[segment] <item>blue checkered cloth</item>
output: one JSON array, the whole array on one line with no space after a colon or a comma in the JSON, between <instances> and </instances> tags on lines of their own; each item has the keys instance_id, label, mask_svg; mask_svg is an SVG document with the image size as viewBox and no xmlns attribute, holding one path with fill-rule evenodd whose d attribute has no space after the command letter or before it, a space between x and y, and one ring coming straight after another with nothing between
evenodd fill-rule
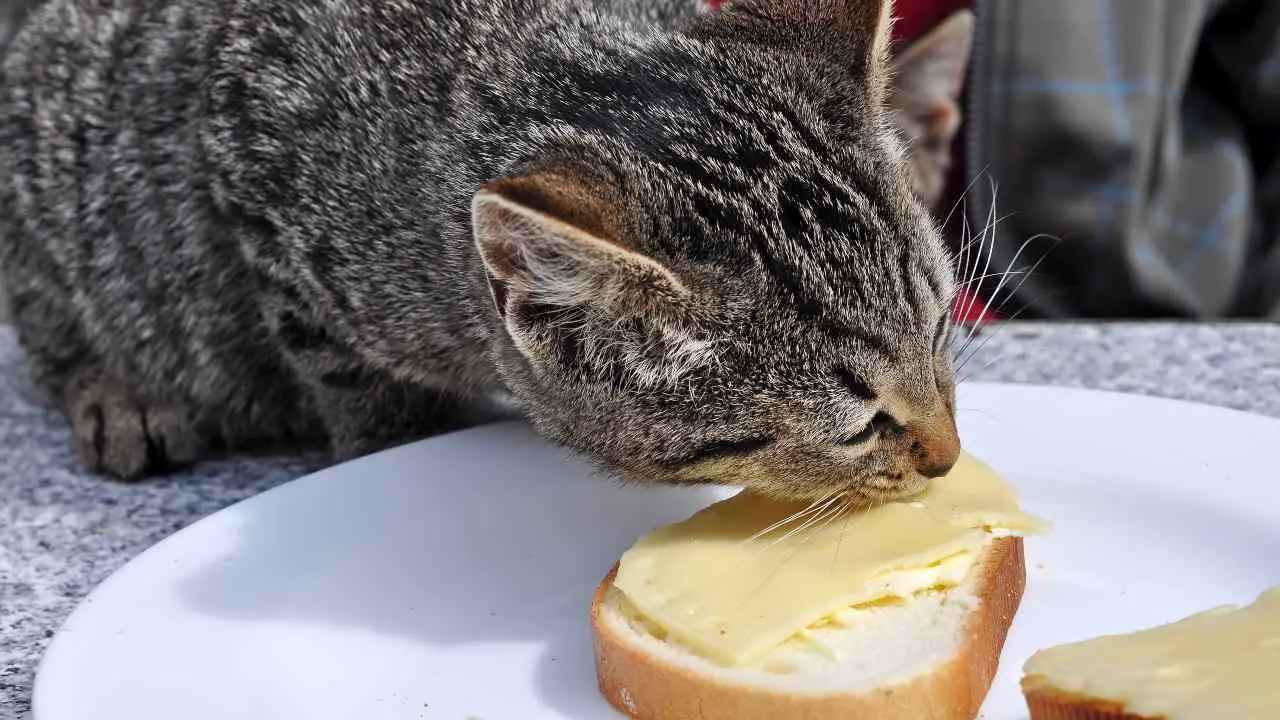
<instances>
[{"instance_id":1,"label":"blue checkered cloth","mask_svg":"<svg viewBox=\"0 0 1280 720\"><path fill-rule=\"evenodd\" d=\"M1038 317L1280 317L1280 0L977 0L978 27L969 89L967 167L975 179L966 204L968 225L982 227L990 216L1010 215L996 226L994 267L1041 265L1015 296L1001 299Z\"/></svg>"}]
</instances>

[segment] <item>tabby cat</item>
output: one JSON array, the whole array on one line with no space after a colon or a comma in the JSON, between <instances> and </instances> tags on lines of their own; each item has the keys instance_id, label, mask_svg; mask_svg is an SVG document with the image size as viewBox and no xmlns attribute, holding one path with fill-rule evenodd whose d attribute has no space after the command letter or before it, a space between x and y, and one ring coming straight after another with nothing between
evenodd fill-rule
<instances>
[{"instance_id":1,"label":"tabby cat","mask_svg":"<svg viewBox=\"0 0 1280 720\"><path fill-rule=\"evenodd\" d=\"M521 411L544 434L628 481L742 483L785 497L879 499L911 491L951 467L958 454L948 342L955 269L920 193L899 128L949 98L929 97L928 87L951 87L962 68L951 62L947 82L912 85L916 110L890 109L889 7L878 0L740 0L711 15L638 0L52 0L33 13L9 50L0 94L0 256L35 379L68 416L82 460L93 470L128 480L188 465L216 451L317 441L343 459L425 435Z\"/></svg>"}]
</instances>

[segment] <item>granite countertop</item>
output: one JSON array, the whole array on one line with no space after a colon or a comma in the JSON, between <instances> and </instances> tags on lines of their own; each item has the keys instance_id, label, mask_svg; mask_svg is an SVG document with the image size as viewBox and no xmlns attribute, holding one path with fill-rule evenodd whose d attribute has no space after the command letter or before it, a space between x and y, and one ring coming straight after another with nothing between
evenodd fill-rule
<instances>
[{"instance_id":1,"label":"granite countertop","mask_svg":"<svg viewBox=\"0 0 1280 720\"><path fill-rule=\"evenodd\" d=\"M162 538L219 509L321 466L319 457L282 457L232 460L205 465L192 472L131 486L107 482L80 472L65 427L57 416L40 406L26 379L22 355L12 331L0 326L0 720L28 717L33 677L46 644L64 618L93 587L121 565ZM991 334L964 372L976 380L1040 383L1117 390L1206 402L1280 417L1280 325L1098 324L1053 325L1014 323Z\"/></svg>"}]
</instances>

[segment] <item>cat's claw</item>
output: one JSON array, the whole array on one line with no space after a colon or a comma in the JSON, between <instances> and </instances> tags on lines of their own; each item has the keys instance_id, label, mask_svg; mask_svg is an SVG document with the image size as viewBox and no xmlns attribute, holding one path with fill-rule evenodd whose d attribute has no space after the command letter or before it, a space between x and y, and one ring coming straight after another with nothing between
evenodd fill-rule
<instances>
[{"instance_id":1,"label":"cat's claw","mask_svg":"<svg viewBox=\"0 0 1280 720\"><path fill-rule=\"evenodd\" d=\"M66 404L78 452L89 471L107 474L121 480L134 481L150 474L187 466L197 461L205 444L184 410L169 406L144 407L127 388L95 373L84 373L73 380L66 389Z\"/></svg>"}]
</instances>

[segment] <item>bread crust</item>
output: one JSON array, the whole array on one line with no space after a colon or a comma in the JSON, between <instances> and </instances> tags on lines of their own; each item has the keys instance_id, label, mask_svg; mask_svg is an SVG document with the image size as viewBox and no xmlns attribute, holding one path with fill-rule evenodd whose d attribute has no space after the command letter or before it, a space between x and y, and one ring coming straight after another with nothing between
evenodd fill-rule
<instances>
[{"instance_id":1,"label":"bread crust","mask_svg":"<svg viewBox=\"0 0 1280 720\"><path fill-rule=\"evenodd\" d=\"M1165 720L1164 716L1156 717L1127 713L1123 703L1095 698L1054 688L1044 684L1036 678L1024 678L1022 688L1030 713L1030 720Z\"/></svg>"},{"instance_id":2,"label":"bread crust","mask_svg":"<svg viewBox=\"0 0 1280 720\"><path fill-rule=\"evenodd\" d=\"M895 686L856 693L805 694L728 684L649 654L619 634L602 617L607 591L613 583L616 566L597 587L592 606L596 666L600 691L613 706L635 720L857 720L973 720L984 701L996 673L1007 633L1024 594L1026 573L1022 538L1006 537L995 540L978 569L981 574L977 605L969 612L963 627L965 638L956 656L929 674Z\"/></svg>"}]
</instances>

